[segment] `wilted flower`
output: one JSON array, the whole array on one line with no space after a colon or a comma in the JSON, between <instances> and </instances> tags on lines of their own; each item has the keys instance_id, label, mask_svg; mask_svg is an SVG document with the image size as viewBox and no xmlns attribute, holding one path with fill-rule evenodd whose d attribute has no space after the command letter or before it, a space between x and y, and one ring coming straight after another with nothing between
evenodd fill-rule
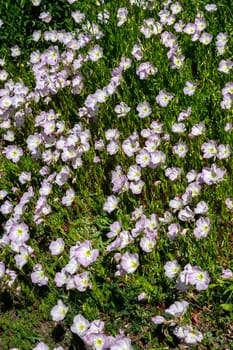
<instances>
[{"instance_id":1,"label":"wilted flower","mask_svg":"<svg viewBox=\"0 0 233 350\"><path fill-rule=\"evenodd\" d=\"M184 315L188 308L189 304L188 302L183 300L183 301L180 302L178 301L173 304L167 309L166 308L165 313L169 314L176 317L180 317Z\"/></svg>"},{"instance_id":2,"label":"wilted flower","mask_svg":"<svg viewBox=\"0 0 233 350\"><path fill-rule=\"evenodd\" d=\"M221 277L224 278L233 278L233 272L229 269L223 269L222 272Z\"/></svg>"},{"instance_id":3,"label":"wilted flower","mask_svg":"<svg viewBox=\"0 0 233 350\"><path fill-rule=\"evenodd\" d=\"M131 340L130 339L125 337L125 338L120 339L115 341L113 345L111 345L110 350L133 350L133 348L131 344Z\"/></svg>"},{"instance_id":4,"label":"wilted flower","mask_svg":"<svg viewBox=\"0 0 233 350\"><path fill-rule=\"evenodd\" d=\"M119 27L123 25L127 20L128 10L127 8L119 8L117 12L117 17L118 21L117 26Z\"/></svg>"},{"instance_id":5,"label":"wilted flower","mask_svg":"<svg viewBox=\"0 0 233 350\"><path fill-rule=\"evenodd\" d=\"M152 317L152 322L155 324L162 324L167 320L162 316L156 315L158 316Z\"/></svg>"},{"instance_id":6,"label":"wilted flower","mask_svg":"<svg viewBox=\"0 0 233 350\"><path fill-rule=\"evenodd\" d=\"M205 7L206 11L211 12L213 12L217 11L217 7L216 4L207 4Z\"/></svg>"},{"instance_id":7,"label":"wilted flower","mask_svg":"<svg viewBox=\"0 0 233 350\"><path fill-rule=\"evenodd\" d=\"M174 333L178 338L183 339L186 344L194 344L202 341L203 337L202 333L198 331L193 329L192 326L187 325L185 326L178 326L174 329Z\"/></svg>"},{"instance_id":8,"label":"wilted flower","mask_svg":"<svg viewBox=\"0 0 233 350\"><path fill-rule=\"evenodd\" d=\"M39 19L40 19L45 23L49 23L52 19L52 17L50 13L48 12L43 12L39 15Z\"/></svg>"},{"instance_id":9,"label":"wilted flower","mask_svg":"<svg viewBox=\"0 0 233 350\"><path fill-rule=\"evenodd\" d=\"M127 114L131 109L126 103L122 102L120 104L116 106L114 110L117 114L118 117L122 117L127 115Z\"/></svg>"},{"instance_id":10,"label":"wilted flower","mask_svg":"<svg viewBox=\"0 0 233 350\"><path fill-rule=\"evenodd\" d=\"M65 250L64 249L65 244L62 238L58 238L56 241L52 241L49 246L49 250L50 250L52 255L58 255L63 254L61 253Z\"/></svg>"}]
</instances>

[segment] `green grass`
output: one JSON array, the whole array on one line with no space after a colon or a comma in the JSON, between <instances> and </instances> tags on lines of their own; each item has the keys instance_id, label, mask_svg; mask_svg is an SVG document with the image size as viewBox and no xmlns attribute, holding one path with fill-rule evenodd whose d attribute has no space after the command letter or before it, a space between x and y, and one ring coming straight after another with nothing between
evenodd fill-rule
<instances>
[{"instance_id":1,"label":"green grass","mask_svg":"<svg viewBox=\"0 0 233 350\"><path fill-rule=\"evenodd\" d=\"M50 96L51 100L47 104L43 98L29 103L30 109L23 125L17 128L13 125L15 110L8 117L13 121L10 130L15 130L15 143L24 149L24 155L16 165L6 158L2 152L9 143L4 140L5 129L1 128L0 159L1 188L8 191L7 199L15 206L30 185L35 193L22 215L22 219L30 228L30 238L27 243L34 249L27 264L21 270L16 266L14 257L16 253L8 246L0 246L0 259L7 267L17 273L17 278L11 288L7 287L6 275L0 282L0 347L5 350L16 347L22 350L32 349L41 340L52 348L62 346L66 349L85 349L81 339L70 331L74 316L80 313L90 321L100 319L105 321L105 334L116 336L121 328L131 339L134 349L186 349L173 334L173 327L152 324L151 318L159 314L164 315L164 310L176 301L186 300L190 303L189 310L178 322L184 325L191 324L204 334L202 344L192 345L188 349L230 349L233 344L232 315L233 296L232 279L221 279L222 268L233 269L232 212L225 206L225 199L232 196L232 155L227 159L202 159L201 145L209 140L215 140L217 144L233 145L233 133L224 131L225 124L232 121L232 109L221 109L221 90L227 82L232 81L232 72L228 75L216 70L221 59L232 59L232 30L231 1L217 1L218 11L213 13L204 12L207 23L206 31L214 35L213 41L207 46L191 41L187 34L175 32L172 26L164 28L176 36L182 52L186 57L184 66L179 70L170 69L167 53L169 49L162 46L159 35L147 40L139 30L144 18L154 18L156 22L163 2L157 1L152 11L135 6L130 6L128 1L107 1L98 7L94 1L77 1L70 6L66 0L51 2L42 0L40 7L34 7L29 0L0 1L0 17L4 23L0 30L1 40L0 55L6 62L4 68L15 82L22 81L32 91L35 85L32 67L28 63L32 51L39 50L42 54L49 46L58 45L60 52L66 51L65 44L46 42L43 38L37 43L32 40L33 31L64 30L71 33L83 26L73 22L70 12L79 10L85 13L87 20L97 24L97 14L107 8L110 14L109 24L98 24L105 36L78 50L85 57L91 47L98 43L103 49L105 55L97 62L85 61L80 70L84 77L84 86L80 95L73 95L67 87ZM131 219L131 214L136 207L143 206L146 217L155 212L160 219L169 208L169 201L176 196L182 197L188 184L185 174L192 169L201 172L203 167L210 167L213 162L228 171L222 182L211 186L203 185L200 195L192 199L192 209L201 200L208 202L211 228L208 238L194 239L195 221L181 222L174 213L173 222L179 222L187 234L172 241L167 238L167 226L160 223L155 247L151 253L145 253L139 246L141 235L135 239L134 243L120 250L122 254L127 251L139 254L140 266L133 275L115 276L116 264L114 257L116 251L108 252L106 248L112 240L107 238L110 226L115 220L122 221L123 230L132 230L136 224ZM34 212L43 178L38 172L45 163L41 158L35 160L31 158L26 141L28 136L43 130L35 125L35 119L41 112L51 110L59 114L59 120L65 123L64 137L68 136L70 130L78 123L91 134L89 151L82 155L83 166L75 169L61 159L50 164L50 173L59 172L65 164L70 166L71 177L61 188L54 182L52 192L47 198L52 211L39 226L34 221ZM105 131L116 127L120 133L120 144L136 130L139 136L140 147L144 148L145 140L139 134L155 120L164 123L164 134L170 134L170 140L162 140L158 149L166 153L166 164L154 169L142 168L142 176L145 186L141 194L133 195L129 190L119 195L120 201L119 208L110 214L102 209L106 198L112 194L112 172L119 164L126 175L130 165L135 164L135 155L128 158L121 148L117 154L110 156L106 150L98 151L94 149L95 141L102 139L107 145ZM54 282L55 275L69 262L70 247L85 240L91 240L93 248L99 249L100 254L96 262L89 266L92 289L82 292L57 288ZM209 272L211 280L208 290L201 291L191 288L185 293L178 291L174 280L166 278L164 274L164 264L176 259L182 268L189 263ZM79 108L83 107L87 96L110 83L112 69L118 66L123 56L132 58L132 66L122 74L122 80L116 92L100 105L97 118L79 117ZM187 23L194 20L198 10L203 11L208 1L186 1L182 0L183 11L177 17ZM189 107L193 107L190 118L184 122L188 131L181 135L170 132L181 111ZM34 265L42 264L48 278L48 286L39 287L31 282L31 275ZM158 74L140 81L135 72L140 63L148 61L158 68ZM50 313L59 298L69 307L66 318L60 323L53 322ZM216 34L227 31L229 38L226 53L217 57L215 45ZM49 250L50 242L60 237L65 241L65 252L58 257L52 256ZM173 94L174 98L165 109L154 101L161 88ZM136 106L145 100L149 102L153 112L150 117L141 120L136 113ZM189 152L183 160L172 153L172 148L179 140L189 145ZM193 138L187 137L193 125L203 120L206 125L206 134ZM180 167L182 171L181 179L173 182L164 175L166 167ZM128 20L123 26L117 27L116 13L119 7L129 8ZM126 117L117 118L113 108L123 101L132 108ZM76 194L74 203L69 207L63 206L61 200L68 188L73 188ZM194 95L190 97L183 94L182 90L188 80L196 81L198 87ZM136 61L131 54L132 47L139 42L143 45L143 61ZM19 184L18 177L22 171L29 171L33 174L30 184ZM49 11L53 17L50 24L43 23L38 17L42 11ZM17 44L23 53L18 58L11 57L10 48ZM5 222L12 216L0 214L3 234ZM137 298L141 292L146 292L147 298L139 302ZM94 156L100 156L100 164L93 163ZM71 65L71 75L76 73ZM42 152L47 149L43 144Z\"/></svg>"}]
</instances>

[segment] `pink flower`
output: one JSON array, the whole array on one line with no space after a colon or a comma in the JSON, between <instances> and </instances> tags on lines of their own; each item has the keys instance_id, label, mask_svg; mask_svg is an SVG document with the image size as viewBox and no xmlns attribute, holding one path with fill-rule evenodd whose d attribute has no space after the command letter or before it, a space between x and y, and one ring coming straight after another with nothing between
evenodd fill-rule
<instances>
[{"instance_id":1,"label":"pink flower","mask_svg":"<svg viewBox=\"0 0 233 350\"><path fill-rule=\"evenodd\" d=\"M81 314L74 316L72 327L71 325L71 331L81 337L83 337L86 333L90 325L90 322L84 318Z\"/></svg>"},{"instance_id":2,"label":"pink flower","mask_svg":"<svg viewBox=\"0 0 233 350\"><path fill-rule=\"evenodd\" d=\"M180 269L180 266L176 260L172 260L174 261L168 261L164 266L165 272L165 276L169 277L167 278L172 278L176 277L176 276L178 273Z\"/></svg>"},{"instance_id":3,"label":"pink flower","mask_svg":"<svg viewBox=\"0 0 233 350\"><path fill-rule=\"evenodd\" d=\"M52 320L57 322L63 320L65 317L68 310L68 307L60 300L59 299L57 304L52 308L50 313L52 317Z\"/></svg>"},{"instance_id":4,"label":"pink flower","mask_svg":"<svg viewBox=\"0 0 233 350\"><path fill-rule=\"evenodd\" d=\"M189 273L188 277L188 281L191 285L195 285L196 289L199 290L206 290L208 287L209 282L210 284L210 278L208 272L203 270L197 266L194 266L192 270L193 271Z\"/></svg>"},{"instance_id":5,"label":"pink flower","mask_svg":"<svg viewBox=\"0 0 233 350\"><path fill-rule=\"evenodd\" d=\"M85 240L85 241L81 243L75 251L75 256L79 264L80 264L85 267L89 266L91 263L95 262L99 254L99 250L97 249L92 249L92 246L90 241L89 240Z\"/></svg>"},{"instance_id":6,"label":"pink flower","mask_svg":"<svg viewBox=\"0 0 233 350\"><path fill-rule=\"evenodd\" d=\"M58 238L56 241L52 241L50 244L49 249L50 250L52 255L59 255L63 253L65 244L62 238Z\"/></svg>"},{"instance_id":7,"label":"pink flower","mask_svg":"<svg viewBox=\"0 0 233 350\"><path fill-rule=\"evenodd\" d=\"M121 267L124 271L126 273L130 273L130 274L135 272L139 265L139 258L138 254L132 254L128 252L127 252L123 254L121 258Z\"/></svg>"},{"instance_id":8,"label":"pink flower","mask_svg":"<svg viewBox=\"0 0 233 350\"><path fill-rule=\"evenodd\" d=\"M167 320L162 316L156 315L158 316L152 317L152 322L155 324L161 324L165 322Z\"/></svg>"},{"instance_id":9,"label":"pink flower","mask_svg":"<svg viewBox=\"0 0 233 350\"><path fill-rule=\"evenodd\" d=\"M12 160L12 162L17 163L20 159L23 154L23 152L22 148L18 147L14 145L10 145L6 147L5 147L3 151L3 153L5 153L7 159Z\"/></svg>"},{"instance_id":10,"label":"pink flower","mask_svg":"<svg viewBox=\"0 0 233 350\"><path fill-rule=\"evenodd\" d=\"M17 243L21 243L21 244L26 242L29 238L28 230L29 232L28 226L24 223L20 223L18 224L13 224L10 230L9 237L13 242Z\"/></svg>"},{"instance_id":11,"label":"pink flower","mask_svg":"<svg viewBox=\"0 0 233 350\"><path fill-rule=\"evenodd\" d=\"M89 273L88 271L84 271L83 273L75 275L74 277L75 287L81 292L87 291L86 290L87 288L91 288L92 286L91 281L90 283Z\"/></svg>"},{"instance_id":12,"label":"pink flower","mask_svg":"<svg viewBox=\"0 0 233 350\"><path fill-rule=\"evenodd\" d=\"M173 98L174 97L171 93L167 93L165 90L161 90L159 93L159 95L157 95L156 100L156 101L160 106L165 107L166 107Z\"/></svg>"}]
</instances>

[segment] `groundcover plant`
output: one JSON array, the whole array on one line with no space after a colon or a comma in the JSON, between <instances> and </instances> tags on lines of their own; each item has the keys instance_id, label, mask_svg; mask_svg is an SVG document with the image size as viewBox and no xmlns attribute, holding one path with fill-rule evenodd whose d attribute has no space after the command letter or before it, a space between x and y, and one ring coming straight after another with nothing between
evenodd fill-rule
<instances>
[{"instance_id":1,"label":"groundcover plant","mask_svg":"<svg viewBox=\"0 0 233 350\"><path fill-rule=\"evenodd\" d=\"M1 225L0 248L0 349L41 350L108 349L112 350L169 349L231 349L233 345L233 156L233 113L233 39L232 0L221 0L210 3L205 0L156 1L152 0L56 0L0 0L0 7L0 215Z\"/></svg>"}]
</instances>

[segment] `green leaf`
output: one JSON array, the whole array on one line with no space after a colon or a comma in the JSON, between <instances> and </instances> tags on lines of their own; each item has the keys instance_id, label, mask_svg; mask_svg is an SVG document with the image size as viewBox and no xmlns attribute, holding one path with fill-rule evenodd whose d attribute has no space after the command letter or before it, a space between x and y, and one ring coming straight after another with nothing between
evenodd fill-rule
<instances>
[{"instance_id":1,"label":"green leaf","mask_svg":"<svg viewBox=\"0 0 233 350\"><path fill-rule=\"evenodd\" d=\"M221 308L225 310L225 311L229 311L229 312L233 311L233 304L222 304L219 306L223 307Z\"/></svg>"}]
</instances>

